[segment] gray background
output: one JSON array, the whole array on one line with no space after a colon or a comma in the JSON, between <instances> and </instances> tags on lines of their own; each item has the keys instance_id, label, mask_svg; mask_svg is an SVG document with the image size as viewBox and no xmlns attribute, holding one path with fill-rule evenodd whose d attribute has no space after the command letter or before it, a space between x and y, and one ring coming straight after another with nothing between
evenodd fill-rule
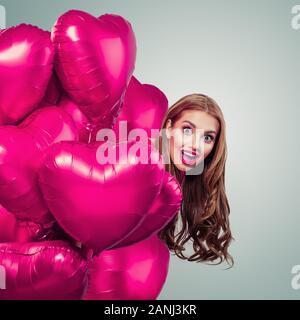
<instances>
[{"instance_id":1,"label":"gray background","mask_svg":"<svg viewBox=\"0 0 300 320\"><path fill-rule=\"evenodd\" d=\"M9 26L24 22L31 23L50 30L58 16L70 9L81 9L96 15L107 13L120 14L131 22L137 38L138 50L135 74L140 81L156 85L165 92L171 104L184 95L196 92L208 94L218 101L225 115L229 151L226 174L226 189L231 208L231 222L235 241L230 249L236 263L233 269L225 270L225 266L209 266L172 257L168 278L158 299L300 299L300 290L292 290L291 283L293 266L300 263L299 166L299 140L298 127L300 116L300 93L299 86L300 64L300 32L291 28L291 8L298 2L285 0L225 1L176 0L70 1L64 0L58 1L34 0L28 1L0 0L7 10L7 22Z\"/></svg>"}]
</instances>

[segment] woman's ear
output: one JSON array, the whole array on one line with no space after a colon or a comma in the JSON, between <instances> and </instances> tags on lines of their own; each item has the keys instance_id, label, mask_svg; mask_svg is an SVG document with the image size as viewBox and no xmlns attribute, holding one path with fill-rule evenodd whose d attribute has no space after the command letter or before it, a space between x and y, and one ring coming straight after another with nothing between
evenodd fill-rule
<instances>
[{"instance_id":1,"label":"woman's ear","mask_svg":"<svg viewBox=\"0 0 300 320\"><path fill-rule=\"evenodd\" d=\"M172 120L170 119L168 119L166 123L166 128L165 126L166 131L166 135L167 139L170 139L171 137L172 124Z\"/></svg>"}]
</instances>

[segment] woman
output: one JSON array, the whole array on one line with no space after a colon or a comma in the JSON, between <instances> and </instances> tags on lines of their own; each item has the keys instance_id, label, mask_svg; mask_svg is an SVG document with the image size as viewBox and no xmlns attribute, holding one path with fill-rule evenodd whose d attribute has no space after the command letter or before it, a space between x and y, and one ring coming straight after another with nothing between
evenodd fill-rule
<instances>
[{"instance_id":1,"label":"woman","mask_svg":"<svg viewBox=\"0 0 300 320\"><path fill-rule=\"evenodd\" d=\"M159 238L167 244L165 246L154 233L151 237L132 246L118 248L114 250L106 250L92 260L89 268L90 276L89 287L84 299L91 300L156 299L160 292L167 276L169 260L169 250L174 252L179 258L200 262L215 262L220 263L225 260L232 266L234 261L228 251L232 238L229 222L230 209L225 192L225 169L226 153L225 124L222 112L214 100L204 95L198 94L192 94L182 98L169 109L163 120L161 134L158 139L151 140L163 157L166 170L176 177L181 184L182 194L182 200L180 212L158 233ZM184 245L192 240L193 253L189 256L184 255Z\"/></svg>"},{"instance_id":2,"label":"woman","mask_svg":"<svg viewBox=\"0 0 300 320\"><path fill-rule=\"evenodd\" d=\"M228 248L233 238L231 233L229 219L230 209L225 191L225 166L227 151L225 132L225 122L221 109L215 101L206 95L198 94L191 94L182 98L170 107L163 121L159 146L166 163L166 170L176 177L182 186L183 199L180 213L157 234L177 256L190 261L205 262L215 262L220 263L225 260L229 265L233 266L233 259L228 252ZM192 240L193 253L189 257L183 254L185 244ZM181 218L181 226L179 226L179 218ZM177 233L176 227L180 227Z\"/></svg>"}]
</instances>

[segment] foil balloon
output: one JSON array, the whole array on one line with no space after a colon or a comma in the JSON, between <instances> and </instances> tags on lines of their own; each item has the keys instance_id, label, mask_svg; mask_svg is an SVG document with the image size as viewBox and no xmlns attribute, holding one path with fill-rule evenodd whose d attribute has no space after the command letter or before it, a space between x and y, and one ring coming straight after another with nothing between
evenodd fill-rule
<instances>
[{"instance_id":1,"label":"foil balloon","mask_svg":"<svg viewBox=\"0 0 300 320\"><path fill-rule=\"evenodd\" d=\"M151 137L151 129L156 129L158 134L161 128L163 119L168 107L168 101L163 92L153 85L146 84L142 84L133 76L130 82L125 95L124 102L121 112L114 126L117 137L121 138L125 133L125 136L129 134L132 129L144 129L148 136ZM124 133L121 133L122 126L124 126Z\"/></svg>"},{"instance_id":2,"label":"foil balloon","mask_svg":"<svg viewBox=\"0 0 300 320\"><path fill-rule=\"evenodd\" d=\"M75 10L71 10L59 17L52 30L52 39L57 52L55 63L55 69L62 85L69 97L74 101L93 124L111 128L121 109L124 93L132 75L135 66L136 52L136 40L131 26L129 22L120 16L111 14L105 14L98 18L94 17L86 12Z\"/></svg>"},{"instance_id":3,"label":"foil balloon","mask_svg":"<svg viewBox=\"0 0 300 320\"><path fill-rule=\"evenodd\" d=\"M0 243L3 242L9 242L14 241L16 225L16 220L15 216L0 205Z\"/></svg>"},{"instance_id":4,"label":"foil balloon","mask_svg":"<svg viewBox=\"0 0 300 320\"><path fill-rule=\"evenodd\" d=\"M118 248L125 246L131 245L147 238L161 230L165 226L172 220L180 208L182 199L181 188L175 177L166 172L164 178L160 194L158 196L153 203L151 207L137 228L127 237L115 245L114 244L113 249Z\"/></svg>"},{"instance_id":5,"label":"foil balloon","mask_svg":"<svg viewBox=\"0 0 300 320\"><path fill-rule=\"evenodd\" d=\"M93 128L89 126L89 121L88 119L83 113L75 102L74 102L65 95L61 98L61 99L58 105L61 108L69 114L72 118L76 126L78 133L79 137L79 141L82 142L88 143L95 142L96 140L95 136L96 132L95 130L90 130Z\"/></svg>"},{"instance_id":6,"label":"foil balloon","mask_svg":"<svg viewBox=\"0 0 300 320\"><path fill-rule=\"evenodd\" d=\"M4 126L0 127L0 202L6 209L15 214L17 218L28 220L43 224L51 222L53 218L48 209L44 201L38 185L37 173L42 164L45 150L51 145L63 140L77 140L78 136L76 128L73 121L67 113L57 107L47 107L35 111L18 126Z\"/></svg>"},{"instance_id":7,"label":"foil balloon","mask_svg":"<svg viewBox=\"0 0 300 320\"><path fill-rule=\"evenodd\" d=\"M42 241L44 242L27 243L23 244L15 243L4 243L0 244L0 256L1 276L4 274L5 286L0 289L0 300L73 300L81 299L86 290L87 282L87 261L83 258L78 249L63 241Z\"/></svg>"},{"instance_id":8,"label":"foil balloon","mask_svg":"<svg viewBox=\"0 0 300 320\"><path fill-rule=\"evenodd\" d=\"M165 171L158 153L151 147L151 143L145 144L140 152L148 157L144 163L133 151L137 144L131 141L119 143L111 146L110 152L116 155L116 159L108 159L112 162L102 161L102 151L106 149L105 143L97 143L89 145L71 142L62 142L51 147L39 174L39 182L47 205L59 224L69 235L89 248L99 252L108 248L124 238L139 224L160 191L161 185Z\"/></svg>"},{"instance_id":9,"label":"foil balloon","mask_svg":"<svg viewBox=\"0 0 300 320\"><path fill-rule=\"evenodd\" d=\"M0 125L12 124L16 124L31 113L38 106L45 94L50 77L52 73L54 54L54 49L50 37L50 33L31 25L21 24L1 31L0 36Z\"/></svg>"},{"instance_id":10,"label":"foil balloon","mask_svg":"<svg viewBox=\"0 0 300 320\"><path fill-rule=\"evenodd\" d=\"M0 206L0 243L7 242L27 242L32 241L37 235L41 233L42 229L41 226L30 221L23 221L19 220L11 213L4 208L5 207Z\"/></svg>"},{"instance_id":11,"label":"foil balloon","mask_svg":"<svg viewBox=\"0 0 300 320\"><path fill-rule=\"evenodd\" d=\"M133 245L118 249L103 251L99 256L95 256L89 264L89 282L87 291L83 300L155 300L160 293L166 280L168 272L170 254L166 245L155 234L153 236L143 241L137 243Z\"/></svg>"},{"instance_id":12,"label":"foil balloon","mask_svg":"<svg viewBox=\"0 0 300 320\"><path fill-rule=\"evenodd\" d=\"M58 79L54 72L53 73L48 84L46 92L44 97L41 103L42 106L52 106L57 105L62 95L62 89Z\"/></svg>"},{"instance_id":13,"label":"foil balloon","mask_svg":"<svg viewBox=\"0 0 300 320\"><path fill-rule=\"evenodd\" d=\"M66 236L63 231L56 222L50 223L46 225L41 225L29 220L21 220L16 218L15 215L10 212L0 205L0 243L9 242L13 242L22 243L39 241L59 239L66 239Z\"/></svg>"}]
</instances>

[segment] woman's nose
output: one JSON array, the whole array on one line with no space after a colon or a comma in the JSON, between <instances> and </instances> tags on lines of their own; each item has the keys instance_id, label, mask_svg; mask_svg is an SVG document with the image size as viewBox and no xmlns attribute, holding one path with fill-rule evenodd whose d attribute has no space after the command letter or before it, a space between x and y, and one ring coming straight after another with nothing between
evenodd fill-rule
<instances>
[{"instance_id":1,"label":"woman's nose","mask_svg":"<svg viewBox=\"0 0 300 320\"><path fill-rule=\"evenodd\" d=\"M195 145L192 149L193 152L198 154L199 156L201 153L201 147L200 146L196 146L195 148Z\"/></svg>"},{"instance_id":2,"label":"woman's nose","mask_svg":"<svg viewBox=\"0 0 300 320\"><path fill-rule=\"evenodd\" d=\"M203 147L201 147L201 142L197 142L199 143L195 143L185 144L185 148L191 150L191 151L200 155L201 154L201 150L203 150Z\"/></svg>"},{"instance_id":3,"label":"woman's nose","mask_svg":"<svg viewBox=\"0 0 300 320\"><path fill-rule=\"evenodd\" d=\"M203 143L201 137L197 136L199 137L194 137L192 142L192 146L191 147L194 152L199 152L200 154L201 148L202 150L201 146Z\"/></svg>"}]
</instances>

